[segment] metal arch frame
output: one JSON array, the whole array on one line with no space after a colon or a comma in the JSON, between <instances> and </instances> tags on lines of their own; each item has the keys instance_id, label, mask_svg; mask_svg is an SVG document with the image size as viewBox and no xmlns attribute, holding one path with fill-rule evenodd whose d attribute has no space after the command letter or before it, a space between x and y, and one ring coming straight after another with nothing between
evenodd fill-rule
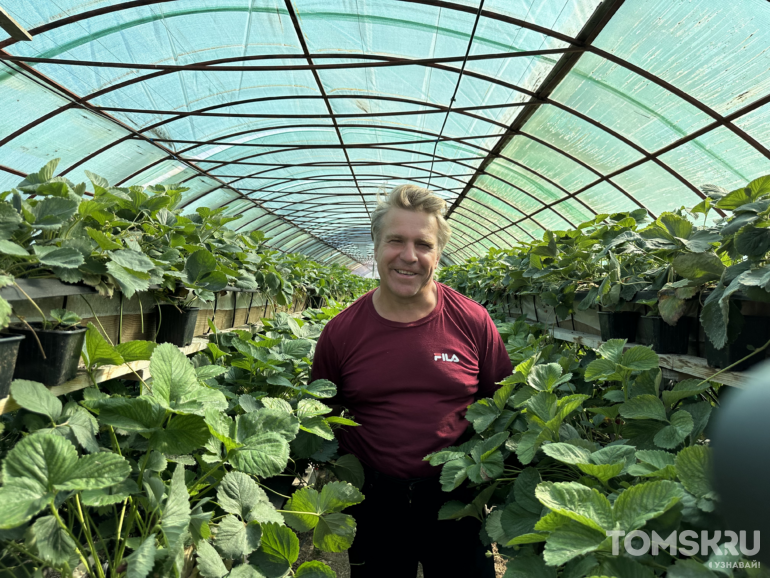
<instances>
[{"instance_id":1,"label":"metal arch frame","mask_svg":"<svg viewBox=\"0 0 770 578\"><path fill-rule=\"evenodd\" d=\"M465 197L475 203L481 206L486 210L490 211L498 215L507 221L512 224L510 218L501 213L494 208L487 205L479 200L472 197ZM523 233L533 238L527 231L520 226L516 225ZM469 207L465 207L465 210L472 212ZM520 213L521 211L516 210Z\"/></svg>"},{"instance_id":2,"label":"metal arch frame","mask_svg":"<svg viewBox=\"0 0 770 578\"><path fill-rule=\"evenodd\" d=\"M90 104L82 101L77 95L36 70L23 64L15 64L20 67L25 75L29 75L42 82L65 96L76 102L81 106L96 114L105 118L128 132L137 136L149 142L167 154L173 154L173 152L138 133L133 129L111 116L93 110ZM219 181L216 177L212 177L208 172L192 163L187 160L186 164L203 175L213 179ZM221 185L230 189L241 197L244 197L240 192L227 184ZM252 202L255 201L248 199Z\"/></svg>"},{"instance_id":3,"label":"metal arch frame","mask_svg":"<svg viewBox=\"0 0 770 578\"><path fill-rule=\"evenodd\" d=\"M480 226L489 226L471 217L470 215L479 216L475 213L468 207L461 207L464 212L459 215L465 218L470 219L474 222ZM524 234L529 236L533 238L526 230L522 228L517 224L510 222L510 225L519 228ZM510 233L509 234L515 238L515 236Z\"/></svg>"},{"instance_id":4,"label":"metal arch frame","mask_svg":"<svg viewBox=\"0 0 770 578\"><path fill-rule=\"evenodd\" d=\"M524 22L518 21L512 22L517 19L512 19L498 14L486 11L484 13L485 16L499 20L507 21L527 28L534 29L539 28ZM462 11L465 7L460 6L449 2L442 2L419 0L406 0L409 1L415 1L418 3L427 4L437 6L442 6L453 9ZM717 113L711 114L711 116L717 119L715 125L718 126L726 126L735 132L735 128L731 124L731 114L725 117L713 116ZM603 51L591 47L590 51L594 52L610 61L614 62L622 66L626 66L629 63L625 63L622 59L618 59L610 55L604 56L606 55L600 53ZM757 146L752 144L751 140L747 139L745 133L743 134L739 134L743 140L747 142L751 145L757 150L763 153L761 146ZM681 97L685 100L694 104L698 103L700 102L685 94ZM654 75L651 75L642 69L637 70L639 71L633 70L638 74L644 77L649 76L653 76L655 79ZM152 2L143 1L141 2L126 3L125 7L129 7L128 4L135 5L143 5L153 3L155 2ZM545 29L538 31L557 37L558 33ZM619 169L616 173L618 174L627 170L631 170L628 168L623 169ZM673 90L668 89L670 88L663 86L672 93L676 94L677 93ZM124 7L122 5L118 7L112 7L117 9L121 9ZM638 162L633 166L637 166L645 161L640 161L642 162ZM564 38L561 40L569 41ZM609 177L603 180L609 180ZM733 118L737 118L738 114ZM591 187L583 187L586 189ZM765 151L765 156L768 156ZM682 182L687 182L686 179ZM691 102L688 98L693 100ZM90 12L96 12L95 10ZM704 109L701 107L697 107L699 108ZM647 160L652 160L648 158Z\"/></svg>"}]
</instances>

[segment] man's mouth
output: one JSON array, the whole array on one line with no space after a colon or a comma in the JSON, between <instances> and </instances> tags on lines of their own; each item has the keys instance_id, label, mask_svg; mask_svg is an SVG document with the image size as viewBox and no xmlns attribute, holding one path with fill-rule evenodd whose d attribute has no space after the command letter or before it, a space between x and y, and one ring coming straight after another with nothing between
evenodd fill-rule
<instances>
[{"instance_id":1,"label":"man's mouth","mask_svg":"<svg viewBox=\"0 0 770 578\"><path fill-rule=\"evenodd\" d=\"M405 270L396 269L395 271L400 274L403 275L411 276L415 276L416 274L417 273Z\"/></svg>"}]
</instances>

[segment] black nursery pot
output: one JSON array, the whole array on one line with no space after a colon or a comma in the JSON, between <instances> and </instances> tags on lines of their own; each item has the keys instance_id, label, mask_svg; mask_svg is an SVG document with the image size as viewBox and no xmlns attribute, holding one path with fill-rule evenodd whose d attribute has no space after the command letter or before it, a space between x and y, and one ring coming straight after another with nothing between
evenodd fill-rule
<instances>
[{"instance_id":1,"label":"black nursery pot","mask_svg":"<svg viewBox=\"0 0 770 578\"><path fill-rule=\"evenodd\" d=\"M42 330L42 323L31 323L30 325L35 331L45 354L44 358L34 334L25 326L12 325L8 330L15 334L22 335L26 338L20 343L19 351L13 378L40 382L49 387L60 385L72 379L76 376L79 360L85 337L86 328L80 327L70 330Z\"/></svg>"},{"instance_id":2,"label":"black nursery pot","mask_svg":"<svg viewBox=\"0 0 770 578\"><path fill-rule=\"evenodd\" d=\"M0 334L0 399L7 397L9 393L21 341L26 338L22 335L14 335Z\"/></svg>"},{"instance_id":3,"label":"black nursery pot","mask_svg":"<svg viewBox=\"0 0 770 578\"><path fill-rule=\"evenodd\" d=\"M601 338L604 342L610 339L626 339L630 342L635 342L637 329L637 324L640 314L639 312L625 311L617 312L598 311Z\"/></svg>"},{"instance_id":4,"label":"black nursery pot","mask_svg":"<svg viewBox=\"0 0 770 578\"><path fill-rule=\"evenodd\" d=\"M659 316L642 316L639 321L639 342L645 345L651 345L655 352L661 354L686 354L688 350L691 318L687 317L680 318L676 326L672 326L667 323Z\"/></svg>"},{"instance_id":5,"label":"black nursery pot","mask_svg":"<svg viewBox=\"0 0 770 578\"><path fill-rule=\"evenodd\" d=\"M184 347L191 344L194 336L197 320L199 308L190 308L179 310L176 306L169 304L159 304L160 314L158 319L159 327L156 338L156 343L170 343L180 347Z\"/></svg>"},{"instance_id":6,"label":"black nursery pot","mask_svg":"<svg viewBox=\"0 0 770 578\"><path fill-rule=\"evenodd\" d=\"M760 347L770 340L770 318L761 316L752 316L744 315L744 327L736 340L726 345L721 349L716 349L707 336L705 340L705 356L709 366L717 368L724 368L750 354L753 349ZM764 360L765 355L761 352L756 355L732 368L731 371L743 371ZM751 351L748 346L753 346Z\"/></svg>"}]
</instances>

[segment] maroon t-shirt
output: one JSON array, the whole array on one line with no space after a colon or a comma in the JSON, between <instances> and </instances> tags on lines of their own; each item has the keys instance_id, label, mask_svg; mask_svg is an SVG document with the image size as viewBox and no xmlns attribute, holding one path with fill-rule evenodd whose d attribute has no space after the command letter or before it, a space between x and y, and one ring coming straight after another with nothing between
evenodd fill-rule
<instances>
[{"instance_id":1,"label":"maroon t-shirt","mask_svg":"<svg viewBox=\"0 0 770 578\"><path fill-rule=\"evenodd\" d=\"M468 426L463 419L468 405L478 398L491 396L497 388L495 384L512 373L512 365L503 342L488 313L481 305L444 285L437 283L437 305L429 315L415 322L403 323L386 320L376 312L372 299L373 291L366 294L330 321L319 338L312 367L312 379L328 379L337 385L338 393L332 402L343 405L350 410L360 427L345 427L338 430L341 447L382 473L399 478L426 477L439 474L441 469L423 461L423 456L454 444Z\"/></svg>"}]
</instances>

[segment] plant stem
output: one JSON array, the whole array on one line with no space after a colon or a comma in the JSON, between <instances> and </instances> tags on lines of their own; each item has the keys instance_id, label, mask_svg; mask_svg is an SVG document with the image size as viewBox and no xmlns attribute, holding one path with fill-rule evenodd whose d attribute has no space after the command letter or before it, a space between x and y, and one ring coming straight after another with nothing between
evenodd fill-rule
<instances>
[{"instance_id":1,"label":"plant stem","mask_svg":"<svg viewBox=\"0 0 770 578\"><path fill-rule=\"evenodd\" d=\"M75 495L75 500L77 508L76 511L78 519L83 527L88 545L94 558L98 576L101 578L105 578L102 566L99 562L99 557L94 544L92 535L90 530L90 526L84 516L79 497L79 493Z\"/></svg>"},{"instance_id":2,"label":"plant stem","mask_svg":"<svg viewBox=\"0 0 770 578\"><path fill-rule=\"evenodd\" d=\"M750 353L750 354L728 366L718 371L707 378L698 383L695 387L698 387L703 384L711 380L718 375L729 370L742 362L747 360L770 346L770 340L764 344Z\"/></svg>"},{"instance_id":3,"label":"plant stem","mask_svg":"<svg viewBox=\"0 0 770 578\"><path fill-rule=\"evenodd\" d=\"M24 318L15 313L14 314L27 328L31 332L37 343L44 361L47 359L46 355L38 336L36 331L32 328Z\"/></svg>"},{"instance_id":4,"label":"plant stem","mask_svg":"<svg viewBox=\"0 0 770 578\"><path fill-rule=\"evenodd\" d=\"M53 515L61 527L71 538L75 544L76 551L88 574L92 576L94 575L91 570L87 560L84 556L82 552L84 549L72 532L63 521L59 515L57 510L51 502L49 505ZM95 564L100 565L98 557L95 557Z\"/></svg>"}]
</instances>

